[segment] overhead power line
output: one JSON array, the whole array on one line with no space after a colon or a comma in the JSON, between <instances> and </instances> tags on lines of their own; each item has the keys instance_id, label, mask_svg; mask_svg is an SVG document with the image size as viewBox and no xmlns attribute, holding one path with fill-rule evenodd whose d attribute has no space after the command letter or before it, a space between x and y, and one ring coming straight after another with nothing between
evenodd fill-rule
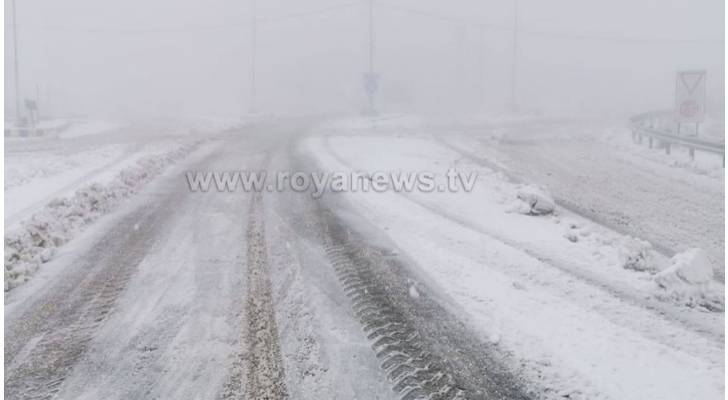
<instances>
[{"instance_id":1,"label":"overhead power line","mask_svg":"<svg viewBox=\"0 0 728 400\"><path fill-rule=\"evenodd\" d=\"M496 30L502 30L511 31L513 27L504 25L485 23L469 19L445 15L433 12L406 7L386 3L379 1L375 1L376 5L381 7L400 12L441 21L441 22L485 28Z\"/></svg>"},{"instance_id":2,"label":"overhead power line","mask_svg":"<svg viewBox=\"0 0 728 400\"><path fill-rule=\"evenodd\" d=\"M519 27L518 30L519 35L526 35L547 38L580 40L595 41L606 41L628 43L713 43L720 44L724 43L724 38L676 38L654 37L626 36L608 36L552 31L536 30L524 29ZM469 26L482 29L504 31L513 31L513 25L503 25L492 23L486 23L470 19L446 15L418 9L385 3L381 1L374 2L379 6L390 10L448 23Z\"/></svg>"},{"instance_id":3,"label":"overhead power line","mask_svg":"<svg viewBox=\"0 0 728 400\"><path fill-rule=\"evenodd\" d=\"M607 36L569 33L548 31L530 30L522 30L518 32L526 35L577 40L598 41L603 41L629 43L713 43L720 44L724 43L724 38L676 38L654 37L626 36Z\"/></svg>"},{"instance_id":4,"label":"overhead power line","mask_svg":"<svg viewBox=\"0 0 728 400\"><path fill-rule=\"evenodd\" d=\"M187 33L234 30L250 27L252 21L231 24L192 26L187 25L155 28L123 27L92 27L46 26L37 28L45 31L79 33L108 33L133 34ZM676 38L633 36L614 36L585 34L565 32L525 29L519 28L518 34L543 38L572 40L596 41L639 44L644 43L708 43L721 44L725 43L724 38ZM394 11L420 17L452 24L463 25L481 29L497 31L512 31L513 27L509 25L477 21L470 19L447 15L425 10L386 3L381 1L373 1L377 6ZM361 1L353 1L312 10L274 16L256 18L257 24L265 24L323 15L364 5ZM18 25L18 28L31 27L27 25Z\"/></svg>"},{"instance_id":5,"label":"overhead power line","mask_svg":"<svg viewBox=\"0 0 728 400\"><path fill-rule=\"evenodd\" d=\"M360 1L349 2L313 10L266 17L258 17L247 22L216 25L203 25L193 26L187 25L152 28L128 27L73 27L56 25L52 26L34 27L37 29L48 31L78 33L105 33L138 34L173 33L188 33L212 31L220 31L242 29L248 29L254 23L259 24L265 24L288 20L301 19L328 14L362 5ZM24 26L18 25L18 29ZM25 25L28 28L33 26Z\"/></svg>"},{"instance_id":6,"label":"overhead power line","mask_svg":"<svg viewBox=\"0 0 728 400\"><path fill-rule=\"evenodd\" d=\"M256 20L262 23L282 21L286 20L304 18L306 17L324 15L345 9L349 9L363 4L359 1L354 2L344 3L323 8L284 15L257 18Z\"/></svg>"}]
</instances>

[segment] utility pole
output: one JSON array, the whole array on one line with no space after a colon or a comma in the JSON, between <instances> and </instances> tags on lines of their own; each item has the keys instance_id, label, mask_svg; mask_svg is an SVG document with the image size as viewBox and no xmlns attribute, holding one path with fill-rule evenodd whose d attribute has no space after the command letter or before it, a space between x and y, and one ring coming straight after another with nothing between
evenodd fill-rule
<instances>
[{"instance_id":1,"label":"utility pole","mask_svg":"<svg viewBox=\"0 0 728 400\"><path fill-rule=\"evenodd\" d=\"M369 20L368 18L369 27L369 73L373 75L373 68L374 46L374 36L373 13L373 0L368 0L369 10Z\"/></svg>"},{"instance_id":2,"label":"utility pole","mask_svg":"<svg viewBox=\"0 0 728 400\"><path fill-rule=\"evenodd\" d=\"M487 77L486 68L487 57L486 42L486 31L485 27L481 27L480 30L480 72L479 76L480 82L480 107L483 111L486 107L486 97L487 99L486 86Z\"/></svg>"},{"instance_id":3,"label":"utility pole","mask_svg":"<svg viewBox=\"0 0 728 400\"><path fill-rule=\"evenodd\" d=\"M40 98L40 86L37 82L36 85L36 92L35 99L37 108L38 106L36 113L37 119L40 120L40 107L41 103Z\"/></svg>"},{"instance_id":4,"label":"utility pole","mask_svg":"<svg viewBox=\"0 0 728 400\"><path fill-rule=\"evenodd\" d=\"M15 100L16 125L20 125L20 102L19 72L18 65L18 45L17 34L16 11L16 1L12 0L12 12L13 34L13 38L14 42L13 46L14 50L14 66Z\"/></svg>"},{"instance_id":5,"label":"utility pole","mask_svg":"<svg viewBox=\"0 0 728 400\"><path fill-rule=\"evenodd\" d=\"M51 90L50 83L47 83L45 89L46 94L45 97L45 108L47 117L51 117Z\"/></svg>"},{"instance_id":6,"label":"utility pole","mask_svg":"<svg viewBox=\"0 0 728 400\"><path fill-rule=\"evenodd\" d=\"M510 105L514 110L517 109L517 94L518 56L518 41L519 19L519 13L518 0L513 0L514 4L513 17L513 28L512 51L511 79L510 92Z\"/></svg>"},{"instance_id":7,"label":"utility pole","mask_svg":"<svg viewBox=\"0 0 728 400\"><path fill-rule=\"evenodd\" d=\"M466 58L465 49L465 41L467 33L465 25L455 25L455 39L456 43L455 46L457 54L456 56L457 60L455 68L456 82L456 90L460 99L467 98L469 89L465 56ZM462 105L468 104L467 102L463 102Z\"/></svg>"},{"instance_id":8,"label":"utility pole","mask_svg":"<svg viewBox=\"0 0 728 400\"><path fill-rule=\"evenodd\" d=\"M252 6L251 29L251 53L250 76L250 114L255 114L257 110L256 103L256 70L257 36L257 13L256 0L251 0Z\"/></svg>"},{"instance_id":9,"label":"utility pole","mask_svg":"<svg viewBox=\"0 0 728 400\"><path fill-rule=\"evenodd\" d=\"M369 12L369 58L368 79L373 80L369 84L377 85L374 81L376 80L374 72L374 20L373 22L374 14L374 0L368 0ZM374 114L374 95L375 89L371 88L373 89L368 90L369 106L369 110L371 114Z\"/></svg>"}]
</instances>

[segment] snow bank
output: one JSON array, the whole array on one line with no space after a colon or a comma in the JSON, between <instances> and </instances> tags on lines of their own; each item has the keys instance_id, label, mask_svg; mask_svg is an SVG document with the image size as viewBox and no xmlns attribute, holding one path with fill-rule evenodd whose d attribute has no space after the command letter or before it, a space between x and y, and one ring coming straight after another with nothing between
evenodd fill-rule
<instances>
[{"instance_id":1,"label":"snow bank","mask_svg":"<svg viewBox=\"0 0 728 400\"><path fill-rule=\"evenodd\" d=\"M29 219L21 222L21 227L5 235L5 290L7 291L24 283L41 265L52 258L57 248L70 240L80 232L89 224L116 208L122 201L136 193L147 183L156 177L170 164L183 158L199 145L200 141L179 146L174 150L158 155L142 157L132 166L122 170L111 182L105 185L94 183L77 190L73 196L53 200Z\"/></svg>"},{"instance_id":2,"label":"snow bank","mask_svg":"<svg viewBox=\"0 0 728 400\"><path fill-rule=\"evenodd\" d=\"M517 201L513 206L511 211L517 212L528 215L545 215L553 213L556 207L553 199L546 189L544 188L533 185L524 185L517 189L516 195Z\"/></svg>"},{"instance_id":3,"label":"snow bank","mask_svg":"<svg viewBox=\"0 0 728 400\"><path fill-rule=\"evenodd\" d=\"M618 234L595 223L573 218L563 218L565 229L563 236L572 243L580 243L591 249L592 255L604 268L616 266L626 270L647 273L651 276L663 268L668 259L657 251L649 241L627 235Z\"/></svg>"},{"instance_id":4,"label":"snow bank","mask_svg":"<svg viewBox=\"0 0 728 400\"><path fill-rule=\"evenodd\" d=\"M713 310L724 310L724 296L713 280L713 270L705 251L698 248L693 248L678 254L671 258L669 267L658 273L654 277L654 282L658 285L657 296L673 300L692 306L701 306Z\"/></svg>"}]
</instances>

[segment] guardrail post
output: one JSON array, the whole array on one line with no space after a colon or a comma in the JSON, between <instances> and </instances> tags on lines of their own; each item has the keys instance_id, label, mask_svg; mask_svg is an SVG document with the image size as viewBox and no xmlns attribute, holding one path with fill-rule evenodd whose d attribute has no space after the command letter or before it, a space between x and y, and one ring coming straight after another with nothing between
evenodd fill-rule
<instances>
[{"instance_id":1,"label":"guardrail post","mask_svg":"<svg viewBox=\"0 0 728 400\"><path fill-rule=\"evenodd\" d=\"M637 142L641 144L645 136L647 137L649 149L655 148L660 149L664 148L666 155L671 155L672 145L676 145L680 147L688 149L690 161L695 161L695 152L698 150L710 153L719 154L722 159L722 165L725 169L725 144L701 139L690 135L682 135L683 129L680 124L661 126L669 129L661 129L660 119L652 115L646 113L630 118L633 140L636 138ZM696 123L696 135L700 125Z\"/></svg>"}]
</instances>

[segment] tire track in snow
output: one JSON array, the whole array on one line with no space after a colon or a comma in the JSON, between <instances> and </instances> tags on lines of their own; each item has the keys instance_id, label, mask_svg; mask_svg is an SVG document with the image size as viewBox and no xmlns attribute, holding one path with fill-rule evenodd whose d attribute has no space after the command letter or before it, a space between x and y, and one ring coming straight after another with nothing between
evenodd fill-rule
<instances>
[{"instance_id":1,"label":"tire track in snow","mask_svg":"<svg viewBox=\"0 0 728 400\"><path fill-rule=\"evenodd\" d=\"M50 399L61 389L62 384L81 356L85 354L94 335L113 309L117 299L146 255L158 231L158 217L167 213L154 214L156 207L151 210L141 210L124 219L127 223L111 232L108 238L109 242L101 241L93 249L88 259L90 263L100 265L99 269L81 282L71 284L70 290L58 290L56 296L32 306L26 315L6 325L6 332L13 340L6 343L5 350L6 362L5 397L9 399L21 398ZM149 221L137 231L133 226L139 220ZM31 339L21 348L23 337Z\"/></svg>"},{"instance_id":2,"label":"tire track in snow","mask_svg":"<svg viewBox=\"0 0 728 400\"><path fill-rule=\"evenodd\" d=\"M65 380L86 353L96 333L113 311L117 301L141 263L156 244L166 234L169 222L174 216L180 195L177 189L160 197L156 194L145 203L135 206L133 210L119 219L102 237L96 239L86 254L79 256L59 280L33 300L16 305L17 309L10 315L6 314L5 327L4 365L6 373L4 394L7 399L51 399L60 391Z\"/></svg>"},{"instance_id":3,"label":"tire track in snow","mask_svg":"<svg viewBox=\"0 0 728 400\"><path fill-rule=\"evenodd\" d=\"M530 398L524 389L523 382L508 370L497 352L472 337L465 326L440 305L426 286L419 284L421 295L417 290L413 296L412 287L405 282L413 282L404 264L386 249L369 245L361 235L353 230L332 211L321 206L320 216L325 234L324 249L352 306L353 310L369 340L382 368L391 382L393 390L404 400L425 399L441 400L462 399L509 399L518 400Z\"/></svg>"},{"instance_id":4,"label":"tire track in snow","mask_svg":"<svg viewBox=\"0 0 728 400\"><path fill-rule=\"evenodd\" d=\"M331 262L347 296L351 299L352 307L375 351L377 357L382 361L381 366L393 384L393 390L399 394L403 400L418 399L463 399L468 398L464 389L460 387L439 358L425 349L421 342L420 334L407 319L392 305L374 278L374 274L367 267L370 258L350 245L351 233L339 225L326 224L328 236L324 245L324 249ZM328 218L333 218L329 213Z\"/></svg>"},{"instance_id":5,"label":"tire track in snow","mask_svg":"<svg viewBox=\"0 0 728 400\"><path fill-rule=\"evenodd\" d=\"M395 392L403 400L426 399L438 400L463 399L504 399L521 400L530 398L523 380L507 368L503 355L474 336L465 325L440 304L428 287L418 285L422 294L412 295L412 272L393 254L386 249L371 245L320 198L316 203L318 217L316 223L323 232L323 248L363 329ZM317 164L303 156L297 160L297 171L306 171L305 166ZM291 157L296 158L291 150Z\"/></svg>"},{"instance_id":6,"label":"tire track in snow","mask_svg":"<svg viewBox=\"0 0 728 400\"><path fill-rule=\"evenodd\" d=\"M232 367L231 375L223 394L223 399L284 399L288 397L284 381L284 370L275 315L274 304L268 267L262 194L257 192L252 194L247 235L247 291L245 317L245 325L241 338L241 346L245 346L238 355Z\"/></svg>"}]
</instances>

